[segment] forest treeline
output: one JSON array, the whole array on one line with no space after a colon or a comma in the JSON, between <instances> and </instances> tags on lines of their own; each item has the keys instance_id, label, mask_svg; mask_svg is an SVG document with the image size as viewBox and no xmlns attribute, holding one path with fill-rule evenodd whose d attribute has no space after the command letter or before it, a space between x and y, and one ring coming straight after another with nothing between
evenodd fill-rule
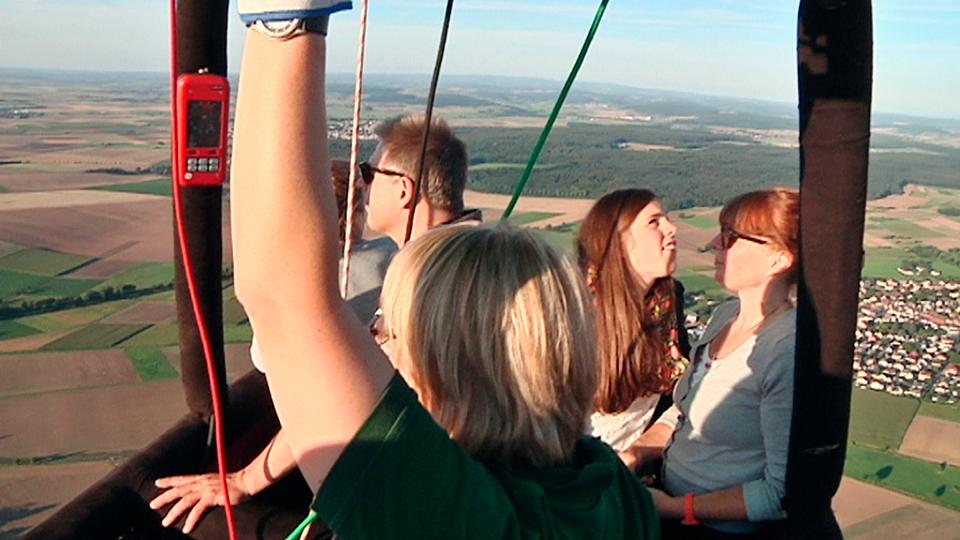
<instances>
[{"instance_id":1,"label":"forest treeline","mask_svg":"<svg viewBox=\"0 0 960 540\"><path fill-rule=\"evenodd\" d=\"M756 131L728 131L716 133L697 123L676 123L672 125L630 125L573 123L553 129L525 191L528 195L560 197L596 198L609 191L627 187L642 187L656 191L670 208L680 209L698 206L719 206L735 195L746 191L777 186L797 186L799 174L798 149L764 143L755 139ZM512 193L540 133L538 128L457 127L456 132L467 144L470 161L470 189L492 193ZM868 197L872 199L900 193L907 183L960 189L960 172L956 167L960 152L924 144L925 153L889 151L895 143L890 137L876 139L875 144L886 151L870 154ZM350 141L333 138L330 142L332 157L344 159L349 155ZM170 171L168 162L155 164L141 171L155 174ZM373 152L376 141L361 141L361 160ZM656 146L660 149L638 150L636 145ZM938 149L934 153L925 146Z\"/></svg>"}]
</instances>

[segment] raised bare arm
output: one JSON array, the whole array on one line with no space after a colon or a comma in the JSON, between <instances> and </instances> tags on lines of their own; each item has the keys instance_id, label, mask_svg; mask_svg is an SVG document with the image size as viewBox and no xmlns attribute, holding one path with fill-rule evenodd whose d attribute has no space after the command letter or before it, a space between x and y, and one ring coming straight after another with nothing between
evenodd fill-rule
<instances>
[{"instance_id":1,"label":"raised bare arm","mask_svg":"<svg viewBox=\"0 0 960 540\"><path fill-rule=\"evenodd\" d=\"M265 359L267 378L273 400L293 455L311 487L316 490L348 442L369 415L394 371L364 328L339 296L337 285L337 255L336 210L331 189L324 97L325 38L317 34L303 34L288 40L275 40L248 30L241 70L231 173L233 243L237 294L249 315Z\"/></svg>"}]
</instances>

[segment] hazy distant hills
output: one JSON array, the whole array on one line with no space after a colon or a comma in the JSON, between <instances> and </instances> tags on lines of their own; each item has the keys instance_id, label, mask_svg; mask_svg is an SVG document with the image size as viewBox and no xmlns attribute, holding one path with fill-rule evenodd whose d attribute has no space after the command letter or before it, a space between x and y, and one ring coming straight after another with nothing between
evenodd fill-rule
<instances>
[{"instance_id":1,"label":"hazy distant hills","mask_svg":"<svg viewBox=\"0 0 960 540\"><path fill-rule=\"evenodd\" d=\"M642 186L654 189L674 207L719 205L735 193L775 185L796 185L798 175L797 108L795 104L638 88L621 85L576 82L526 189L529 194L569 197L595 197L618 187ZM436 114L446 117L469 145L471 162L471 183L475 189L499 193L512 192L563 83L533 78L445 75L439 82ZM869 189L871 198L898 192L907 183L960 188L960 120L923 118L891 114L874 114ZM42 106L28 89L33 85L97 89L88 93L92 101L164 104L170 95L166 73L109 73L2 69L4 89L0 91L0 117L5 111ZM373 120L423 111L429 84L428 75L369 74L365 77L363 118ZM353 74L330 74L327 81L329 117L333 120L348 120L353 112ZM347 155L347 141L333 140L334 155ZM372 151L371 140L362 146L365 153Z\"/></svg>"}]
</instances>

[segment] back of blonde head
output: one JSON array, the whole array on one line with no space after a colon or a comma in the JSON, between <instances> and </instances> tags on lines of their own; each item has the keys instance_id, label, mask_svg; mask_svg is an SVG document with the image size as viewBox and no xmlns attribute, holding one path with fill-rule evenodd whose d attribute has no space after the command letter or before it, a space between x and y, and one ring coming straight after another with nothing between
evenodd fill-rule
<instances>
[{"instance_id":1,"label":"back of blonde head","mask_svg":"<svg viewBox=\"0 0 960 540\"><path fill-rule=\"evenodd\" d=\"M400 251L386 275L382 298L385 328L398 342L395 362L436 420L471 454L489 460L547 465L568 459L578 436L582 433L596 389L598 371L592 313L586 289L575 266L533 232L501 224L493 226L451 226L432 230Z\"/></svg>"}]
</instances>

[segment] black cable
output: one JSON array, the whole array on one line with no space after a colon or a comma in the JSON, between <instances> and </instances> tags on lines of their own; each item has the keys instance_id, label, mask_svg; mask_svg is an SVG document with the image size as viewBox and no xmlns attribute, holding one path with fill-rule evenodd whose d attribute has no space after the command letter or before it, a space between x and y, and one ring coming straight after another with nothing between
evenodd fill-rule
<instances>
[{"instance_id":1,"label":"black cable","mask_svg":"<svg viewBox=\"0 0 960 540\"><path fill-rule=\"evenodd\" d=\"M411 236L416 207L419 201L422 187L422 180L424 169L424 165L430 130L438 80L445 49L454 0L448 0L447 3L439 46L428 96L424 122L424 131L414 190L414 195L412 205L409 211L404 238L404 245L408 242Z\"/></svg>"}]
</instances>

